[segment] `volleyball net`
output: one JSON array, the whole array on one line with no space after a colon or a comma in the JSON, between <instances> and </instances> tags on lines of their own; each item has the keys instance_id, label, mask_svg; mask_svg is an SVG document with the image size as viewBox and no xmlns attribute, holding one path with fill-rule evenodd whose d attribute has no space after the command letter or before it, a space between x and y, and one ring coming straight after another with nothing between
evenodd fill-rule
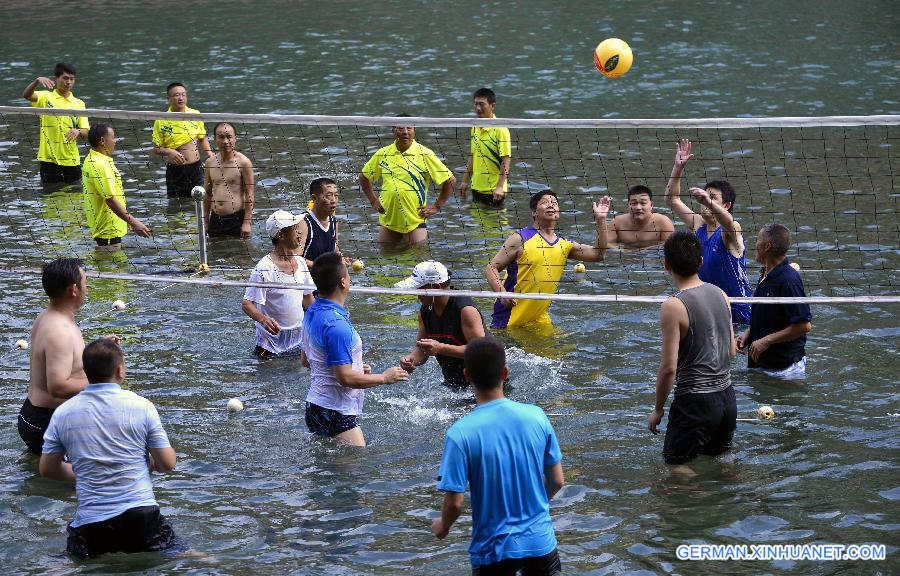
<instances>
[{"instance_id":1,"label":"volleyball net","mask_svg":"<svg viewBox=\"0 0 900 576\"><path fill-rule=\"evenodd\" d=\"M671 218L678 230L684 226L666 206L664 195L678 139L691 139L693 156L682 177L682 199L699 212L687 189L714 180L728 180L738 193L732 213L743 228L750 282L755 281L754 247L758 229L772 221L787 226L792 234L791 260L799 264L811 301L900 301L897 272L900 267L900 227L897 210L900 157L900 116L651 120L583 120L367 117L235 114L177 114L161 112L89 110L76 113L113 126L118 139L114 160L121 173L129 211L154 230L151 239L128 234L119 253L96 251L83 210L80 185L49 189L40 185L37 157L40 115L77 115L72 111L0 106L0 186L5 200L0 208L0 269L8 274L33 274L44 262L57 257L81 257L95 273L149 281L196 272L201 252L193 200L166 199L165 160L153 153L151 134L155 119L203 120L212 144L214 124L229 121L237 131L236 148L254 162L255 198L252 240L211 239L206 246L211 273L203 283L241 284L257 260L272 249L263 223L278 208L298 213L306 209L312 179L330 177L342 188L337 214L342 252L365 262L365 279L355 283L378 293L407 275L418 261L432 258L450 267L454 286L478 293L488 290L482 270L512 231L532 223L529 195L549 187L557 193L562 208L557 233L575 241L592 245L596 235L591 203L608 194L614 203L610 216L628 211L626 190L639 183L652 189L655 210ZM503 209L479 206L456 196L428 223L429 243L404 250L381 250L377 244L378 218L359 188L359 171L376 150L393 142L392 125L416 126L416 141L433 150L459 180L466 168L472 126L503 126L510 129L512 153L508 195ZM588 263L586 274L575 273L570 263L565 271L557 294L536 298L653 302L673 287L663 268L660 249L640 251L610 250L602 263ZM82 159L89 149L80 143ZM431 189L429 203L439 192Z\"/></svg>"}]
</instances>

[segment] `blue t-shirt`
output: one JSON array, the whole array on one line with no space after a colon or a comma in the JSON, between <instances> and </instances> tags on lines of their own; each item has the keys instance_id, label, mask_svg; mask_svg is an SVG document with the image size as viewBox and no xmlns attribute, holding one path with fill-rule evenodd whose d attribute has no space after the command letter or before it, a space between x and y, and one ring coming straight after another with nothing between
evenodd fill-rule
<instances>
[{"instance_id":1,"label":"blue t-shirt","mask_svg":"<svg viewBox=\"0 0 900 576\"><path fill-rule=\"evenodd\" d=\"M344 307L333 301L321 297L316 299L307 311L303 321L303 346L311 370L310 385L306 401L319 406L340 412L346 415L359 415L362 411L365 392L361 389L354 389L341 385L334 374L332 367L345 364L352 364L353 371L363 373L363 367L361 338L350 322L349 313Z\"/></svg>"},{"instance_id":2,"label":"blue t-shirt","mask_svg":"<svg viewBox=\"0 0 900 576\"><path fill-rule=\"evenodd\" d=\"M730 297L751 297L752 291L746 271L745 251L740 258L734 257L723 242L721 225L711 236L707 237L707 227L704 223L695 233L703 249L703 262L698 274L701 280L712 284L720 288ZM750 304L739 303L731 303L732 322L747 324L750 318Z\"/></svg>"},{"instance_id":3,"label":"blue t-shirt","mask_svg":"<svg viewBox=\"0 0 900 576\"><path fill-rule=\"evenodd\" d=\"M155 408L151 402L113 383L93 383L55 410L44 436L43 454L66 452L76 476L76 493L78 504L72 527L98 522L117 516L132 508L156 505L148 465L148 449L153 448L169 448L170 444Z\"/></svg>"},{"instance_id":4,"label":"blue t-shirt","mask_svg":"<svg viewBox=\"0 0 900 576\"><path fill-rule=\"evenodd\" d=\"M793 324L809 322L812 318L809 304L787 304L753 304L747 345L770 334L780 331ZM779 265L775 266L757 286L753 297L806 297L801 275L790 266L786 257ZM748 368L758 367L770 370L782 370L802 359L805 355L806 335L791 341L773 344L761 354L755 363L748 355Z\"/></svg>"},{"instance_id":5,"label":"blue t-shirt","mask_svg":"<svg viewBox=\"0 0 900 576\"><path fill-rule=\"evenodd\" d=\"M544 468L560 463L562 457L559 445L549 420L539 407L502 398L476 407L472 412L455 423L447 432L437 488L446 492L465 493L468 487L471 491L473 527L469 551L472 565L490 564L506 559L515 559L547 555L558 546L549 512L549 501L544 482Z\"/></svg>"}]
</instances>

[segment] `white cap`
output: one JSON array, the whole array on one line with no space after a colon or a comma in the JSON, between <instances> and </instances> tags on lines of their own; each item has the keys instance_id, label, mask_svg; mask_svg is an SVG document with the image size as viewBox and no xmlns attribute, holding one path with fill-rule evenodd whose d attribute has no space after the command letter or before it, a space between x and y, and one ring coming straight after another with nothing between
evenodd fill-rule
<instances>
[{"instance_id":1,"label":"white cap","mask_svg":"<svg viewBox=\"0 0 900 576\"><path fill-rule=\"evenodd\" d=\"M434 285L446 283L450 278L450 273L444 265L437 261L430 260L419 263L415 267L411 276L395 284L394 287L401 289L417 289L427 285Z\"/></svg>"},{"instance_id":2,"label":"white cap","mask_svg":"<svg viewBox=\"0 0 900 576\"><path fill-rule=\"evenodd\" d=\"M277 235L279 231L285 228L293 226L299 223L303 220L303 217L284 210L278 210L269 216L266 222L266 230L270 237L273 238Z\"/></svg>"}]
</instances>

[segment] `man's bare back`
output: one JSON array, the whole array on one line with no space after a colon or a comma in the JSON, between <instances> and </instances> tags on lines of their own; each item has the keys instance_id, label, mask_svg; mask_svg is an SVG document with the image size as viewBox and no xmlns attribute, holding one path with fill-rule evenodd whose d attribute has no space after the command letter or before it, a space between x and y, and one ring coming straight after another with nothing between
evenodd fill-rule
<instances>
[{"instance_id":1,"label":"man's bare back","mask_svg":"<svg viewBox=\"0 0 900 576\"><path fill-rule=\"evenodd\" d=\"M28 390L28 399L35 407L56 408L68 398L80 392L88 383L82 367L82 353L85 346L81 331L72 317L63 312L48 308L39 314L33 326L31 335L30 374Z\"/></svg>"},{"instance_id":2,"label":"man's bare back","mask_svg":"<svg viewBox=\"0 0 900 576\"><path fill-rule=\"evenodd\" d=\"M615 242L624 248L641 249L661 245L674 231L674 225L670 219L660 213L653 213L641 223L628 212L615 217L612 226L616 234Z\"/></svg>"},{"instance_id":3,"label":"man's bare back","mask_svg":"<svg viewBox=\"0 0 900 576\"><path fill-rule=\"evenodd\" d=\"M246 156L238 152L234 152L230 158L223 161L221 153L216 154L207 160L205 167L208 172L211 183L212 211L221 216L228 216L245 208L245 188L247 184L243 175L245 170L252 170L252 163Z\"/></svg>"}]
</instances>

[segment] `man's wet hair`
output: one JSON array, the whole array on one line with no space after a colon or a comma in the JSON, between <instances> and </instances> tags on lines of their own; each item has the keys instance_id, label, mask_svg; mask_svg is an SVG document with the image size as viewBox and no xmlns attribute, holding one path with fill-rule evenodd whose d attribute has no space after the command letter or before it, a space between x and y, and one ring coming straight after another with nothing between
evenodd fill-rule
<instances>
[{"instance_id":1,"label":"man's wet hair","mask_svg":"<svg viewBox=\"0 0 900 576\"><path fill-rule=\"evenodd\" d=\"M54 76L58 78L64 74L77 75L74 67L64 62L57 62L54 67Z\"/></svg>"},{"instance_id":2,"label":"man's wet hair","mask_svg":"<svg viewBox=\"0 0 900 576\"><path fill-rule=\"evenodd\" d=\"M320 295L327 296L335 293L338 288L341 279L347 275L348 273L341 254L331 251L322 254L315 259L310 271L314 283Z\"/></svg>"},{"instance_id":3,"label":"man's wet hair","mask_svg":"<svg viewBox=\"0 0 900 576\"><path fill-rule=\"evenodd\" d=\"M235 127L232 123L225 121L221 122L219 122L214 126L213 133L214 137L217 132L218 129L223 126L227 126L231 127L234 132L236 136L237 135L237 131Z\"/></svg>"},{"instance_id":4,"label":"man's wet hair","mask_svg":"<svg viewBox=\"0 0 900 576\"><path fill-rule=\"evenodd\" d=\"M166 88L166 95L168 96L171 89L177 87L181 87L186 89L186 87L183 83L179 82L176 81L169 84Z\"/></svg>"},{"instance_id":5,"label":"man's wet hair","mask_svg":"<svg viewBox=\"0 0 900 576\"><path fill-rule=\"evenodd\" d=\"M59 258L43 265L41 281L44 289L49 298L54 299L63 295L69 286L80 283L81 279L81 270L83 266L83 260L75 258Z\"/></svg>"},{"instance_id":6,"label":"man's wet hair","mask_svg":"<svg viewBox=\"0 0 900 576\"><path fill-rule=\"evenodd\" d=\"M776 256L783 256L787 254L791 244L790 232L788 228L781 224L775 223L768 223L760 231L759 235L764 238L766 242L770 243L772 250Z\"/></svg>"},{"instance_id":7,"label":"man's wet hair","mask_svg":"<svg viewBox=\"0 0 900 576\"><path fill-rule=\"evenodd\" d=\"M733 211L736 194L735 190L729 182L725 180L714 180L706 183L705 189L714 188L720 191L722 195L722 203L730 203L728 210L729 214Z\"/></svg>"},{"instance_id":8,"label":"man's wet hair","mask_svg":"<svg viewBox=\"0 0 900 576\"><path fill-rule=\"evenodd\" d=\"M95 148L99 146L101 139L107 136L111 126L103 123L92 124L88 133L88 141L90 145Z\"/></svg>"},{"instance_id":9,"label":"man's wet hair","mask_svg":"<svg viewBox=\"0 0 900 576\"><path fill-rule=\"evenodd\" d=\"M702 248L696 234L682 230L674 233L668 237L663 246L665 261L674 273L683 278L689 278L698 273L702 263Z\"/></svg>"},{"instance_id":10,"label":"man's wet hair","mask_svg":"<svg viewBox=\"0 0 900 576\"><path fill-rule=\"evenodd\" d=\"M635 185L630 188L627 193L628 200L634 195L645 194L652 200L652 193L649 187L642 185Z\"/></svg>"},{"instance_id":11,"label":"man's wet hair","mask_svg":"<svg viewBox=\"0 0 900 576\"><path fill-rule=\"evenodd\" d=\"M464 364L470 382L475 388L485 391L494 389L503 385L503 370L506 365L505 347L501 341L491 336L486 336L473 339L466 344L464 355Z\"/></svg>"},{"instance_id":12,"label":"man's wet hair","mask_svg":"<svg viewBox=\"0 0 900 576\"><path fill-rule=\"evenodd\" d=\"M311 196L315 196L325 191L327 185L337 185L333 179L325 177L321 177L313 180L310 184L309 191Z\"/></svg>"},{"instance_id":13,"label":"man's wet hair","mask_svg":"<svg viewBox=\"0 0 900 576\"><path fill-rule=\"evenodd\" d=\"M474 92L473 96L473 100L479 98L485 98L489 104L496 104L496 95L494 91L486 87L482 87Z\"/></svg>"},{"instance_id":14,"label":"man's wet hair","mask_svg":"<svg viewBox=\"0 0 900 576\"><path fill-rule=\"evenodd\" d=\"M89 383L111 382L115 376L116 370L124 361L124 355L119 345L110 338L102 338L92 342L85 347L82 354L83 369Z\"/></svg>"},{"instance_id":15,"label":"man's wet hair","mask_svg":"<svg viewBox=\"0 0 900 576\"><path fill-rule=\"evenodd\" d=\"M529 204L531 211L536 210L538 204L543 197L549 195L557 199L558 202L558 195L550 189L545 189L535 194L530 197Z\"/></svg>"}]
</instances>

